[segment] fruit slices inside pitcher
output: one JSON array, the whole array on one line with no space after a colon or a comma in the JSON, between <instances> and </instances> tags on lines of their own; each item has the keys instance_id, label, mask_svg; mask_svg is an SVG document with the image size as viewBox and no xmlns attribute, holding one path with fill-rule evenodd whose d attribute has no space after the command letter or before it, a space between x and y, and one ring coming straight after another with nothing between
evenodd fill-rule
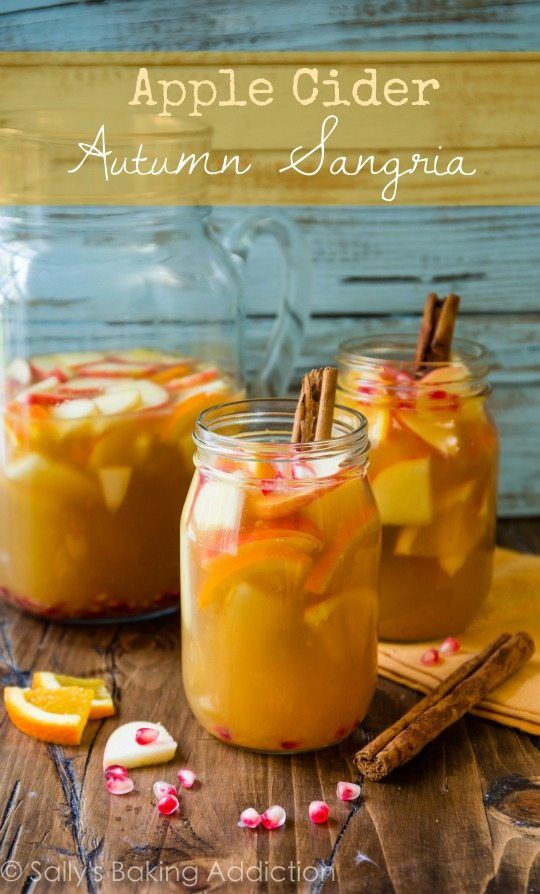
<instances>
[{"instance_id":1,"label":"fruit slices inside pitcher","mask_svg":"<svg viewBox=\"0 0 540 894\"><path fill-rule=\"evenodd\" d=\"M5 598L28 610L56 618L102 617L141 614L176 604L178 597L178 516L193 473L191 432L198 413L212 404L239 396L238 388L221 369L193 358L143 348L105 353L89 352L37 356L11 361L5 373L4 454L0 477L0 524L5 526L4 552L0 558L0 587Z\"/></svg>"}]
</instances>

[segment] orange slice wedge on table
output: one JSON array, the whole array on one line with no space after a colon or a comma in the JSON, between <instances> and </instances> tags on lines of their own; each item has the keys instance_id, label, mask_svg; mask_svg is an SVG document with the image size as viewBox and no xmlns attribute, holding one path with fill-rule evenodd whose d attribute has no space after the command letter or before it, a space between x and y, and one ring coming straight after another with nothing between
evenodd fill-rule
<instances>
[{"instance_id":1,"label":"orange slice wedge on table","mask_svg":"<svg viewBox=\"0 0 540 894\"><path fill-rule=\"evenodd\" d=\"M53 744L64 745L79 745L90 713L93 691L88 688L70 686L57 689L33 689L7 686L4 690L4 701L9 718L15 727L30 737Z\"/></svg>"},{"instance_id":2,"label":"orange slice wedge on table","mask_svg":"<svg viewBox=\"0 0 540 894\"><path fill-rule=\"evenodd\" d=\"M260 582L265 589L273 589L272 578L277 575L292 592L300 587L312 564L312 558L305 553L273 540L266 540L247 542L239 546L236 554L223 554L211 560L206 566L206 576L199 592L199 606L208 607L227 594L239 582Z\"/></svg>"},{"instance_id":3,"label":"orange slice wedge on table","mask_svg":"<svg viewBox=\"0 0 540 894\"><path fill-rule=\"evenodd\" d=\"M115 715L115 709L112 697L103 679L99 678L80 678L47 671L38 671L33 674L31 686L33 690L43 689L56 690L62 687L77 687L91 690L92 696L89 719L99 719Z\"/></svg>"}]
</instances>

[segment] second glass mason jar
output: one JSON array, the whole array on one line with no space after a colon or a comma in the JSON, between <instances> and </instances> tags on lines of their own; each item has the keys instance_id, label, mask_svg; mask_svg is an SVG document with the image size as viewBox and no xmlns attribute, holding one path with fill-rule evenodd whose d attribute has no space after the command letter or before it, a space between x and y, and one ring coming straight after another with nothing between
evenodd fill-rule
<instances>
[{"instance_id":1,"label":"second glass mason jar","mask_svg":"<svg viewBox=\"0 0 540 894\"><path fill-rule=\"evenodd\" d=\"M380 546L380 522L366 473L368 445L365 419L351 410L336 408L333 440L308 444L290 444L296 402L288 400L253 400L218 406L202 413L195 427L196 473L183 512L181 531L183 683L195 717L211 734L241 747L279 753L323 748L348 736L364 717L375 689L377 659L377 580Z\"/></svg>"},{"instance_id":2,"label":"second glass mason jar","mask_svg":"<svg viewBox=\"0 0 540 894\"><path fill-rule=\"evenodd\" d=\"M405 641L443 637L461 631L474 616L488 592L491 581L495 532L498 458L497 430L486 408L488 363L482 346L455 339L450 362L425 364L420 376L413 366L415 338L404 336L354 339L341 345L339 357L339 401L360 410L368 418L371 449L370 476L381 516L383 530L380 587L380 635L384 638Z\"/></svg>"}]
</instances>

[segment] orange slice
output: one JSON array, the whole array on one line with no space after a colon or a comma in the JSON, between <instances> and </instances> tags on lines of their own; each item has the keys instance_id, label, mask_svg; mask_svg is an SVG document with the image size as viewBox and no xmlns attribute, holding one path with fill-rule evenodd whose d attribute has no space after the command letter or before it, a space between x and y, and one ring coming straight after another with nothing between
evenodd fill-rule
<instances>
[{"instance_id":1,"label":"orange slice","mask_svg":"<svg viewBox=\"0 0 540 894\"><path fill-rule=\"evenodd\" d=\"M312 594L322 595L330 590L341 569L347 567L354 553L363 543L368 541L378 525L378 517L374 508L359 524L357 519L343 523L336 533L335 537L332 541L316 560L305 582L305 589Z\"/></svg>"},{"instance_id":2,"label":"orange slice","mask_svg":"<svg viewBox=\"0 0 540 894\"><path fill-rule=\"evenodd\" d=\"M99 719L115 715L115 709L112 697L103 679L99 678L81 678L45 671L40 671L33 674L31 683L32 689L40 689L57 690L62 687L78 687L91 690L92 696L89 719Z\"/></svg>"},{"instance_id":3,"label":"orange slice","mask_svg":"<svg viewBox=\"0 0 540 894\"><path fill-rule=\"evenodd\" d=\"M206 566L207 574L199 592L199 603L201 607L207 607L216 601L220 596L224 596L240 581L248 583L259 580L266 589L273 589L276 575L284 582L287 590L293 592L301 586L312 564L312 560L309 555L281 543L269 540L242 543L235 555L223 554L210 561Z\"/></svg>"},{"instance_id":4,"label":"orange slice","mask_svg":"<svg viewBox=\"0 0 540 894\"><path fill-rule=\"evenodd\" d=\"M324 542L322 534L316 524L309 519L292 515L273 521L266 521L258 520L250 531L243 536L241 543L257 541L271 540L275 543L279 542L291 548L295 548L309 554L317 553L322 549Z\"/></svg>"},{"instance_id":5,"label":"orange slice","mask_svg":"<svg viewBox=\"0 0 540 894\"><path fill-rule=\"evenodd\" d=\"M183 363L170 367L164 370L157 372L150 376L153 381L159 384L166 384L171 380L180 377L186 376L190 371L192 367L190 363Z\"/></svg>"},{"instance_id":6,"label":"orange slice","mask_svg":"<svg viewBox=\"0 0 540 894\"><path fill-rule=\"evenodd\" d=\"M301 487L297 486L292 486L282 492L264 493L257 493L252 496L252 503L255 514L263 519L280 519L284 516L290 515L310 505L313 501L342 484L342 480L330 479L328 483L318 483Z\"/></svg>"},{"instance_id":7,"label":"orange slice","mask_svg":"<svg viewBox=\"0 0 540 894\"><path fill-rule=\"evenodd\" d=\"M4 699L7 712L12 723L22 732L35 739L58 745L79 745L89 716L93 693L91 689L71 686L58 689L28 689L17 687L5 687L4 692Z\"/></svg>"}]
</instances>

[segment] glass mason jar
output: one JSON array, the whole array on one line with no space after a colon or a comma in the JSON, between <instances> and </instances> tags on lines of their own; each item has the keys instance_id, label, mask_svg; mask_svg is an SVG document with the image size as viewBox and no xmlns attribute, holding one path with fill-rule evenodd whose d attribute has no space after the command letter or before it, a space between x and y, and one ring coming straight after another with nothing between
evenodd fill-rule
<instances>
[{"instance_id":1,"label":"glass mason jar","mask_svg":"<svg viewBox=\"0 0 540 894\"><path fill-rule=\"evenodd\" d=\"M380 546L380 521L366 473L368 446L366 420L351 410L336 408L333 440L303 445L289 443L296 402L289 400L254 400L219 406L203 412L195 425L196 471L181 522L182 578L182 646L184 687L192 710L203 727L222 740L251 749L278 753L322 748L347 737L363 719L374 691L377 662L377 580Z\"/></svg>"},{"instance_id":2,"label":"glass mason jar","mask_svg":"<svg viewBox=\"0 0 540 894\"><path fill-rule=\"evenodd\" d=\"M413 362L415 338L400 335L351 340L341 345L339 356L339 401L360 410L368 418L371 449L370 475L383 526L380 590L380 634L383 638L406 641L448 636L462 630L474 616L488 592L491 580L495 532L498 458L497 430L486 408L488 363L482 346L455 339L451 362L426 364L423 376L416 376Z\"/></svg>"},{"instance_id":3,"label":"glass mason jar","mask_svg":"<svg viewBox=\"0 0 540 894\"><path fill-rule=\"evenodd\" d=\"M246 356L245 310L239 264L256 237L269 234L281 245L289 272L287 289L256 383L262 394L285 389L291 375L307 312L303 255L297 232L286 220L258 214L243 219L224 247L215 236L207 208L181 207L5 207L0 214L0 241L2 409L0 480L0 591L6 600L37 615L74 621L147 616L178 607L179 512L193 474L191 433L198 413L218 400L232 400L244 395Z\"/></svg>"}]
</instances>

